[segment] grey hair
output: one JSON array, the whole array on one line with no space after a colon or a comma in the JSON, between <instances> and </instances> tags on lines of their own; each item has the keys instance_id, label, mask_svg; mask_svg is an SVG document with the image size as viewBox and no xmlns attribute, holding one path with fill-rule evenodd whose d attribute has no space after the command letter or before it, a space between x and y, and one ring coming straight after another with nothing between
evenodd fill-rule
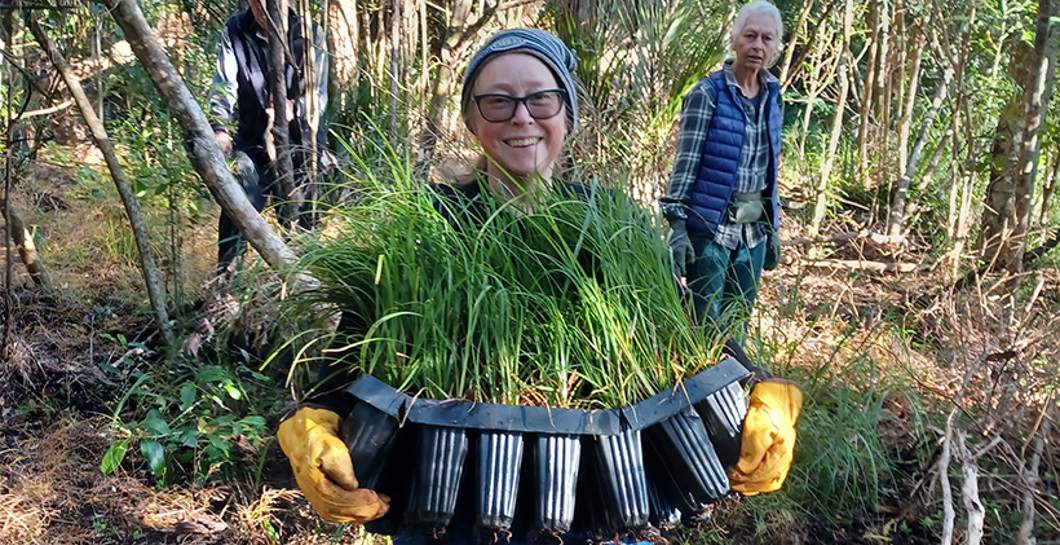
<instances>
[{"instance_id":1,"label":"grey hair","mask_svg":"<svg viewBox=\"0 0 1060 545\"><path fill-rule=\"evenodd\" d=\"M777 7L771 2L767 0L755 0L742 6L738 13L730 31L730 48L743 30L748 18L752 15L757 14L769 15L774 21L777 31L777 48L773 58L766 63L767 68L772 67L774 63L778 60L783 47L783 26L782 17Z\"/></svg>"}]
</instances>

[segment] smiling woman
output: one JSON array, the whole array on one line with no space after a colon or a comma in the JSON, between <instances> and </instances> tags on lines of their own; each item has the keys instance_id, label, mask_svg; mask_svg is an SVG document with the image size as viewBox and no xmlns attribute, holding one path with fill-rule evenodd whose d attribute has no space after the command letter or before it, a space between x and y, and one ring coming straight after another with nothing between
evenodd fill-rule
<instances>
[{"instance_id":1,"label":"smiling woman","mask_svg":"<svg viewBox=\"0 0 1060 545\"><path fill-rule=\"evenodd\" d=\"M498 32L472 59L465 77L461 103L464 120L484 154L471 180L427 186L395 167L382 181L367 171L358 200L333 212L344 234L307 249L304 265L321 281L321 289L303 297L343 310L337 340L323 357L340 359L335 378L365 377L327 404L323 395L305 403L281 424L277 436L305 496L326 521L372 523L369 531L392 534L394 545L566 542L600 540L624 533L632 543L651 533L647 465L656 454L646 453L640 432L675 414L656 411L660 399L676 396L682 416L647 434L654 449L667 452L689 433L695 446L662 466L685 468L701 486L684 508L699 513L727 490L727 479L703 419L691 405L703 401L719 424L718 435L731 444L739 435L743 390L738 381L750 374L749 363L715 366L721 347L692 319L676 286L658 222L622 192L553 177L567 137L576 128L578 99L572 80L574 55L558 38L538 30L520 29ZM755 479L777 488L786 473L794 431L783 435L764 427L749 440L769 449L769 472L750 461ZM715 389L690 398L696 378L717 371ZM677 475L657 473L661 487L684 491ZM410 403L426 420L394 413L387 409ZM582 505L588 520L575 520L574 504ZM349 452L340 445L344 428L349 431ZM610 421L615 425L605 429L585 425ZM564 414L575 424L557 428ZM463 418L488 406L473 422ZM784 444L775 449L771 437L783 437ZM653 512L674 514L661 503ZM584 485L576 469L584 465ZM530 483L517 484L525 472Z\"/></svg>"},{"instance_id":2,"label":"smiling woman","mask_svg":"<svg viewBox=\"0 0 1060 545\"><path fill-rule=\"evenodd\" d=\"M522 200L539 189L550 185L555 167L567 137L577 124L577 95L571 76L577 62L569 49L553 35L534 29L515 29L496 34L472 59L465 74L461 105L464 121L484 152L484 160L479 165L491 190L499 195Z\"/></svg>"}]
</instances>

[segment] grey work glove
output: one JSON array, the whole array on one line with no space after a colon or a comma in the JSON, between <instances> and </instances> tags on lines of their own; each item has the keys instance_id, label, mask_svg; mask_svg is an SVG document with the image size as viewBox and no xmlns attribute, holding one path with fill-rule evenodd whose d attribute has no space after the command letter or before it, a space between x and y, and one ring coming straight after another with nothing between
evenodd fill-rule
<instances>
[{"instance_id":1,"label":"grey work glove","mask_svg":"<svg viewBox=\"0 0 1060 545\"><path fill-rule=\"evenodd\" d=\"M687 233L686 220L682 219L673 219L669 221L671 230L667 240L671 250L671 254L675 270L679 276L685 276L687 268L687 264L695 259L695 251Z\"/></svg>"}]
</instances>

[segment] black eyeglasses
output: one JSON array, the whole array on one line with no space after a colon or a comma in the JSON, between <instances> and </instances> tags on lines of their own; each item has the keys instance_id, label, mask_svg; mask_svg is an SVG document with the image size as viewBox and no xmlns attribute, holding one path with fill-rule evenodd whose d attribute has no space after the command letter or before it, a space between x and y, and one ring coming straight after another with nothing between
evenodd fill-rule
<instances>
[{"instance_id":1,"label":"black eyeglasses","mask_svg":"<svg viewBox=\"0 0 1060 545\"><path fill-rule=\"evenodd\" d=\"M511 120L514 116L520 103L524 104L531 117L539 120L551 118L559 114L565 101L566 91L559 89L539 91L522 97L516 97L504 94L489 94L477 95L473 97L481 115L486 121L493 123L502 123Z\"/></svg>"}]
</instances>

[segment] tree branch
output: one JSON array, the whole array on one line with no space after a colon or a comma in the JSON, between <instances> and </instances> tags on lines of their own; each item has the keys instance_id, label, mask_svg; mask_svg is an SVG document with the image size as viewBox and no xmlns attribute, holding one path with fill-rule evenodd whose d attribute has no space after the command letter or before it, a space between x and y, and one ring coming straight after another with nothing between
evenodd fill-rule
<instances>
[{"instance_id":1,"label":"tree branch","mask_svg":"<svg viewBox=\"0 0 1060 545\"><path fill-rule=\"evenodd\" d=\"M245 193L229 171L222 151L214 138L213 132L200 106L193 98L178 73L153 35L137 3L133 0L101 0L123 31L137 57L184 132L186 149L193 166L223 210L227 213L248 241L274 269L287 269L298 259L249 202ZM297 289L311 288L319 283L311 277L299 274L293 279Z\"/></svg>"},{"instance_id":2,"label":"tree branch","mask_svg":"<svg viewBox=\"0 0 1060 545\"><path fill-rule=\"evenodd\" d=\"M66 61L39 25L33 12L25 12L26 23L40 46L48 55L56 69L60 73L89 128L96 145L103 154L129 219L139 254L142 273L157 323L165 344L171 350L175 350L176 341L166 308L165 289L154 260L146 224L142 216L139 202L131 186L125 176L112 143L78 79Z\"/></svg>"}]
</instances>

